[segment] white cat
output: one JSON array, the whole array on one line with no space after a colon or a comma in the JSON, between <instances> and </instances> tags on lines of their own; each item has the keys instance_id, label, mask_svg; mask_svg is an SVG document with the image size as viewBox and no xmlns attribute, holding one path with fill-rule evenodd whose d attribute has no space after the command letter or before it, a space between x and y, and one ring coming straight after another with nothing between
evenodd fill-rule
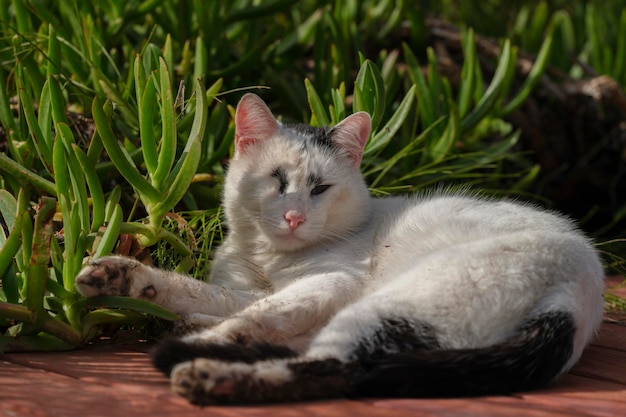
<instances>
[{"instance_id":1,"label":"white cat","mask_svg":"<svg viewBox=\"0 0 626 417\"><path fill-rule=\"evenodd\" d=\"M224 194L224 210L229 232L214 261L210 284L146 266L124 257L105 257L89 263L76 278L76 286L83 295L124 295L151 300L181 315L186 325L206 327L179 339L164 340L153 352L154 364L170 376L173 389L194 403L284 401L345 396L448 396L497 394L543 387L574 365L601 322L603 307L603 268L591 244L566 218L523 204L439 193L417 197L371 198L359 169L362 152L370 133L370 116L360 111L330 129L278 123L260 97L250 94L243 96L236 113L236 151L227 173Z\"/></svg>"}]
</instances>

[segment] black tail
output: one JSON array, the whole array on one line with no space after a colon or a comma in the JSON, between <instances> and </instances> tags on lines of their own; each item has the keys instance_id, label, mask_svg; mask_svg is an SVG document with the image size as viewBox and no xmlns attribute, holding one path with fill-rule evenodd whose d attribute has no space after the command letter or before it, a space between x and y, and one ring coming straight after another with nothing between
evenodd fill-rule
<instances>
[{"instance_id":1,"label":"black tail","mask_svg":"<svg viewBox=\"0 0 626 417\"><path fill-rule=\"evenodd\" d=\"M429 350L412 353L403 353L393 354L371 361L363 360L361 368L355 376L351 395L360 396L397 397L447 397L493 395L538 389L546 386L558 376L570 358L573 350L573 341L576 328L571 313L551 312L539 316L528 322L512 339L500 344L480 349L446 350Z\"/></svg>"}]
</instances>

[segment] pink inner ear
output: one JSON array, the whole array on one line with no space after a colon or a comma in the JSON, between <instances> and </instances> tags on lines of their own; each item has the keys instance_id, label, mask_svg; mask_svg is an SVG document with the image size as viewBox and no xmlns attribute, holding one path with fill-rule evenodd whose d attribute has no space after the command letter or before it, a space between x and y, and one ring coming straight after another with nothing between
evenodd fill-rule
<instances>
[{"instance_id":1,"label":"pink inner ear","mask_svg":"<svg viewBox=\"0 0 626 417\"><path fill-rule=\"evenodd\" d=\"M248 93L242 98L237 107L235 118L236 131L235 134L235 143L237 152L244 152L252 144L260 140L264 140L273 136L277 131L279 126L271 112L263 100L254 94Z\"/></svg>"},{"instance_id":2,"label":"pink inner ear","mask_svg":"<svg viewBox=\"0 0 626 417\"><path fill-rule=\"evenodd\" d=\"M333 139L336 144L346 150L357 166L360 164L364 147L368 141L371 129L371 117L365 112L358 112L348 117L333 128Z\"/></svg>"}]
</instances>

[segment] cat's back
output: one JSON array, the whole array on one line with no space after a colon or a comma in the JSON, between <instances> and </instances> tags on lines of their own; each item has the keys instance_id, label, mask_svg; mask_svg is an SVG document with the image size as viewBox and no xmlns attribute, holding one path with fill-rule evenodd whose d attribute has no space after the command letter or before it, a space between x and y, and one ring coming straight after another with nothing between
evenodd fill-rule
<instances>
[{"instance_id":1,"label":"cat's back","mask_svg":"<svg viewBox=\"0 0 626 417\"><path fill-rule=\"evenodd\" d=\"M521 232L534 232L565 234L577 236L586 241L584 236L569 219L556 213L539 208L529 204L508 200L497 200L464 193L450 194L433 193L421 195L373 199L373 213L370 226L375 230L374 234L382 241L392 239L418 239L422 242L449 244L459 243L467 239L474 241L483 237L491 237Z\"/></svg>"},{"instance_id":2,"label":"cat's back","mask_svg":"<svg viewBox=\"0 0 626 417\"><path fill-rule=\"evenodd\" d=\"M602 288L602 267L597 254L590 241L564 216L523 203L507 200L496 200L465 194L434 194L378 199L374 201L372 219L370 223L373 246L372 253L372 275L386 278L410 269L425 259L435 259L448 265L463 271L470 266L488 270L504 258L508 258L512 269L517 269L538 282L553 279L591 281L594 287ZM539 273L540 268L550 269Z\"/></svg>"}]
</instances>

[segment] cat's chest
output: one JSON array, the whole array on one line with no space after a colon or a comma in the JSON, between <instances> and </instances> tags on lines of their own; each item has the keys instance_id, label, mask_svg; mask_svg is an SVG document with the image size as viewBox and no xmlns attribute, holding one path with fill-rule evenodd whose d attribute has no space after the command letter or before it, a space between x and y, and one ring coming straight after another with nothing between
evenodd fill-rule
<instances>
[{"instance_id":1,"label":"cat's chest","mask_svg":"<svg viewBox=\"0 0 626 417\"><path fill-rule=\"evenodd\" d=\"M261 257L256 259L275 292L288 286L298 280L313 277L320 280L333 279L339 275L350 275L357 279L365 279L370 272L371 254L365 248L345 245L333 245L325 247L321 247L295 253Z\"/></svg>"}]
</instances>

